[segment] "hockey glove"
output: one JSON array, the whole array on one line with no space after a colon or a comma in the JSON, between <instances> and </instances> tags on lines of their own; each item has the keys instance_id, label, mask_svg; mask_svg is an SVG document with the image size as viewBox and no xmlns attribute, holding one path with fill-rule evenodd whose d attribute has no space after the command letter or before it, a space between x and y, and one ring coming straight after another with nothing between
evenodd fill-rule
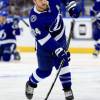
<instances>
[{"instance_id":1,"label":"hockey glove","mask_svg":"<svg viewBox=\"0 0 100 100\"><path fill-rule=\"evenodd\" d=\"M68 9L69 15L74 18L78 18L80 16L81 8L80 4L78 4L74 1L73 1L69 3L67 7Z\"/></svg>"},{"instance_id":2,"label":"hockey glove","mask_svg":"<svg viewBox=\"0 0 100 100\"><path fill-rule=\"evenodd\" d=\"M98 51L100 51L100 44L98 42L95 46L95 49Z\"/></svg>"},{"instance_id":3,"label":"hockey glove","mask_svg":"<svg viewBox=\"0 0 100 100\"><path fill-rule=\"evenodd\" d=\"M62 49L64 48L59 48L55 50L55 53L58 58L67 62L71 61L70 60L70 52L66 52Z\"/></svg>"}]
</instances>

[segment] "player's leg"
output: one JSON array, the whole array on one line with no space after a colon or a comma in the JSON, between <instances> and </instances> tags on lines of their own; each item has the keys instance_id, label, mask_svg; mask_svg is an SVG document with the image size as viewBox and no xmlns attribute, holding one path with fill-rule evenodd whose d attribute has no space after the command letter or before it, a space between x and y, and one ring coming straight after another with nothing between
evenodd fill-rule
<instances>
[{"instance_id":1,"label":"player's leg","mask_svg":"<svg viewBox=\"0 0 100 100\"><path fill-rule=\"evenodd\" d=\"M4 61L5 61L7 62L11 60L11 54L10 45L9 44L6 44L2 45L2 47L3 48L1 60Z\"/></svg>"},{"instance_id":2,"label":"player's leg","mask_svg":"<svg viewBox=\"0 0 100 100\"><path fill-rule=\"evenodd\" d=\"M0 61L1 61L3 50L2 46L0 44Z\"/></svg>"},{"instance_id":3,"label":"player's leg","mask_svg":"<svg viewBox=\"0 0 100 100\"><path fill-rule=\"evenodd\" d=\"M64 64L62 68L61 69L59 76L59 78L61 82L63 89L63 90L65 94L65 99L68 100L73 100L74 98L73 93L71 87L72 83L71 82L71 75L68 64L67 62L64 62ZM56 63L56 68L57 70L59 66L61 61L59 59L55 59L58 61L55 61L59 63Z\"/></svg>"},{"instance_id":4,"label":"player's leg","mask_svg":"<svg viewBox=\"0 0 100 100\"><path fill-rule=\"evenodd\" d=\"M49 76L51 74L52 68L51 57L47 55L44 54L46 53L41 53L43 54L37 54L38 64L39 68L37 68L35 72L29 77L29 79L26 84L26 89L25 93L27 98L30 99L32 99L34 90L37 86L38 83L42 80Z\"/></svg>"},{"instance_id":5,"label":"player's leg","mask_svg":"<svg viewBox=\"0 0 100 100\"><path fill-rule=\"evenodd\" d=\"M13 43L11 48L12 54L14 58L14 60L18 60L18 62L21 58L20 54L17 49L17 45L14 43Z\"/></svg>"},{"instance_id":6,"label":"player's leg","mask_svg":"<svg viewBox=\"0 0 100 100\"><path fill-rule=\"evenodd\" d=\"M62 84L63 89L65 94L65 99L68 100L73 100L74 98L73 93L71 87L72 83L71 82L71 74L69 70L69 67L65 65L66 66L63 66L60 73L59 78Z\"/></svg>"}]
</instances>

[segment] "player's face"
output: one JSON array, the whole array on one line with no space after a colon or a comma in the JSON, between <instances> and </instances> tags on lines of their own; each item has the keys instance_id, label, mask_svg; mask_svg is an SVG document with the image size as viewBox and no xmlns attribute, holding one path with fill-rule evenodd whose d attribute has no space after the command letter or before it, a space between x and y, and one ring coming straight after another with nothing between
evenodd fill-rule
<instances>
[{"instance_id":1,"label":"player's face","mask_svg":"<svg viewBox=\"0 0 100 100\"><path fill-rule=\"evenodd\" d=\"M36 5L36 9L41 12L45 11L49 6L48 0L33 0L34 4Z\"/></svg>"},{"instance_id":2,"label":"player's face","mask_svg":"<svg viewBox=\"0 0 100 100\"><path fill-rule=\"evenodd\" d=\"M0 24L1 24L5 23L6 19L5 17L1 16L0 17Z\"/></svg>"}]
</instances>

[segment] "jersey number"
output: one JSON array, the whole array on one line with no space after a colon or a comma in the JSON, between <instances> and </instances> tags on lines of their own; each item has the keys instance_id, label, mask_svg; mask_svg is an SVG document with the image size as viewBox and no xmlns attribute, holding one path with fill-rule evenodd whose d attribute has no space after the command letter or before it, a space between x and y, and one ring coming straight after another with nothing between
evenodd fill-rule
<instances>
[{"instance_id":1,"label":"jersey number","mask_svg":"<svg viewBox=\"0 0 100 100\"><path fill-rule=\"evenodd\" d=\"M37 28L33 29L32 30L32 34L33 32L34 36L40 35L41 33L41 31Z\"/></svg>"}]
</instances>

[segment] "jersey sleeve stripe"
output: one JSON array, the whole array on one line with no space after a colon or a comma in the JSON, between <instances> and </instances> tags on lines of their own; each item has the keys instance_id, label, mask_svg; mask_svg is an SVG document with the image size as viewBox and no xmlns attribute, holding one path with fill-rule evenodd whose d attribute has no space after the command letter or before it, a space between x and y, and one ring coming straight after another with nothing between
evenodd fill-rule
<instances>
[{"instance_id":1,"label":"jersey sleeve stripe","mask_svg":"<svg viewBox=\"0 0 100 100\"><path fill-rule=\"evenodd\" d=\"M5 40L1 41L0 40L0 45L10 43L15 43L16 45L16 40L12 39L14 40L10 39Z\"/></svg>"},{"instance_id":2,"label":"jersey sleeve stripe","mask_svg":"<svg viewBox=\"0 0 100 100\"><path fill-rule=\"evenodd\" d=\"M37 41L41 44L40 45L44 46L43 45L51 38L51 35L49 34L43 38Z\"/></svg>"},{"instance_id":3,"label":"jersey sleeve stripe","mask_svg":"<svg viewBox=\"0 0 100 100\"><path fill-rule=\"evenodd\" d=\"M63 28L59 35L58 35L54 38L57 42L63 35L65 30L64 26Z\"/></svg>"}]
</instances>

